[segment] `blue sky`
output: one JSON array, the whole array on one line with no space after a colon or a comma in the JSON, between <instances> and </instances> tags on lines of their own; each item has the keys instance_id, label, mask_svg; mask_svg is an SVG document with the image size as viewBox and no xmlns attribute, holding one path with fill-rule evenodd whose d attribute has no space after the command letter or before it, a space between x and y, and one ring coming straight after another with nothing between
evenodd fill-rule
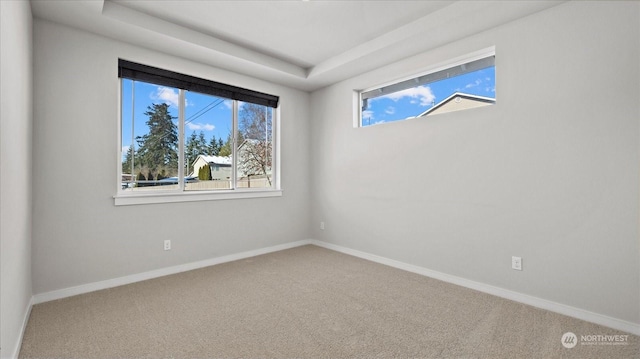
<instances>
[{"instance_id":1,"label":"blue sky","mask_svg":"<svg viewBox=\"0 0 640 359\"><path fill-rule=\"evenodd\" d=\"M187 92L185 96L186 101L185 116L185 138L189 137L194 130L198 135L201 130L208 141L214 136L226 140L232 126L232 102L229 100L207 95L191 92ZM177 124L178 110L178 89L140 82L135 83L134 136L141 136L148 132L148 128L146 124L148 117L143 114L152 103L167 103L172 116L176 117L175 123ZM132 80L123 79L122 109L122 135L123 157L131 144L131 128Z\"/></svg>"},{"instance_id":2,"label":"blue sky","mask_svg":"<svg viewBox=\"0 0 640 359\"><path fill-rule=\"evenodd\" d=\"M396 121L419 115L455 92L460 92L487 97L495 98L495 66L417 87L375 98L369 100L368 107L363 113L362 126Z\"/></svg>"}]
</instances>

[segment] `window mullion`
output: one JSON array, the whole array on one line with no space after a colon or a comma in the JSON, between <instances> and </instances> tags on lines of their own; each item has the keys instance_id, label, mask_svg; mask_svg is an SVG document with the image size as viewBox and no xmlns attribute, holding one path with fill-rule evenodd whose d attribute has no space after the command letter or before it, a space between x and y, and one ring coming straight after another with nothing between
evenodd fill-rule
<instances>
[{"instance_id":1,"label":"window mullion","mask_svg":"<svg viewBox=\"0 0 640 359\"><path fill-rule=\"evenodd\" d=\"M132 180L134 180L135 173L135 81L132 81L132 93L131 104L132 102L131 111L131 142L129 151L131 152L131 172ZM137 181L136 177L135 181ZM122 81L121 84L122 86Z\"/></svg>"},{"instance_id":2,"label":"window mullion","mask_svg":"<svg viewBox=\"0 0 640 359\"><path fill-rule=\"evenodd\" d=\"M185 90L179 88L179 99L178 132L178 183L179 191L184 191L185 187L184 179L185 177L185 163L184 155L185 149L184 138L185 116Z\"/></svg>"},{"instance_id":3,"label":"window mullion","mask_svg":"<svg viewBox=\"0 0 640 359\"><path fill-rule=\"evenodd\" d=\"M237 150L238 128L238 112L239 104L237 100L233 100L232 115L232 152L232 178L231 189L237 189L237 184L238 178L237 179L238 168Z\"/></svg>"},{"instance_id":4,"label":"window mullion","mask_svg":"<svg viewBox=\"0 0 640 359\"><path fill-rule=\"evenodd\" d=\"M272 108L269 112L271 117L271 134L270 141L271 153L269 154L271 157L271 189L276 185L277 178L276 167L277 169L276 156L276 146L275 142L276 134L276 109Z\"/></svg>"}]
</instances>

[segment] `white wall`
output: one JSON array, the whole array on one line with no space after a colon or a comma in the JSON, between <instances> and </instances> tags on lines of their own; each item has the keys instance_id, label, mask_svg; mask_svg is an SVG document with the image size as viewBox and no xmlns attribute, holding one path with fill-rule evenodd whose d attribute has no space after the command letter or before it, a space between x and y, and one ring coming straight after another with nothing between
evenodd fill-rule
<instances>
[{"instance_id":1,"label":"white wall","mask_svg":"<svg viewBox=\"0 0 640 359\"><path fill-rule=\"evenodd\" d=\"M640 323L640 255L638 225L639 212L640 24L639 2L570 2L312 93L312 225L314 238L358 250L581 309L636 324ZM414 74L445 60L496 45L497 105L425 118L361 128L353 128L353 89L363 89ZM510 269L511 255L523 256L523 272ZM326 221L326 231L319 230L319 221Z\"/></svg>"},{"instance_id":2,"label":"white wall","mask_svg":"<svg viewBox=\"0 0 640 359\"><path fill-rule=\"evenodd\" d=\"M312 95L141 48L41 20L34 21L34 58L33 205L33 287L36 294L298 240L311 236L321 240L640 324L640 262L638 238L640 78L640 3L568 3L323 89ZM117 61L119 57L282 96L282 162L284 197L278 198L116 207L112 204L116 177ZM497 53L497 106L360 129L353 128L353 90L365 88L418 72L447 59L495 45ZM23 137L18 147L30 152L27 128L5 132L5 56L19 56L3 52L2 160L3 246L2 306L4 315L5 276L5 162L25 170L26 162L9 156L4 146ZM21 244L28 245L28 209L11 215L12 228L24 228ZM209 238L189 235L194 225L217 229L220 236ZM11 295L25 307L30 290L28 271L24 271L21 295ZM509 269L511 254L524 257L524 272ZM28 206L29 187L10 193ZM29 114L30 97L24 94L17 103ZM162 240L172 238L173 251L162 251ZM326 221L326 231L317 230L320 220ZM5 1L3 5L3 31L6 22ZM380 172L395 174L381 178Z\"/></svg>"},{"instance_id":3,"label":"white wall","mask_svg":"<svg viewBox=\"0 0 640 359\"><path fill-rule=\"evenodd\" d=\"M34 75L34 172L33 283L36 294L266 247L308 238L309 219L308 170L309 149L308 128L309 94L196 63L185 59L154 52L71 28L36 19L34 23L35 70ZM116 187L118 99L117 61L119 57L130 60L281 96L282 197L115 207L113 197ZM163 239L172 239L172 251L163 251ZM200 235L193 235L195 228L201 228Z\"/></svg>"},{"instance_id":4,"label":"white wall","mask_svg":"<svg viewBox=\"0 0 640 359\"><path fill-rule=\"evenodd\" d=\"M0 324L0 357L5 358L17 356L21 335L30 307L32 292L31 280L32 192L31 183L32 133L32 30L31 9L28 1L0 1L0 147Z\"/></svg>"}]
</instances>

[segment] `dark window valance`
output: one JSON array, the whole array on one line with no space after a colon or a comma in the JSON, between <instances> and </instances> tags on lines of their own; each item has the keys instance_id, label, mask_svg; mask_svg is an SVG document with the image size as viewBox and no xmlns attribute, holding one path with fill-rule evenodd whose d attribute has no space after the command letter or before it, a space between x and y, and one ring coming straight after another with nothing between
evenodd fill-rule
<instances>
[{"instance_id":1,"label":"dark window valance","mask_svg":"<svg viewBox=\"0 0 640 359\"><path fill-rule=\"evenodd\" d=\"M230 85L186 75L167 70L119 59L118 68L118 77L124 78L152 83L220 97L276 108L280 97Z\"/></svg>"}]
</instances>

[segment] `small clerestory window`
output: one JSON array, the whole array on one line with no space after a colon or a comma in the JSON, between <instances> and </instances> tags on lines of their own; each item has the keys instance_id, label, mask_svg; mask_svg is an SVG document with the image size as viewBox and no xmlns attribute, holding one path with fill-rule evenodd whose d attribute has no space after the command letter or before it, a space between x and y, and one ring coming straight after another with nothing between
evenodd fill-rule
<instances>
[{"instance_id":1,"label":"small clerestory window","mask_svg":"<svg viewBox=\"0 0 640 359\"><path fill-rule=\"evenodd\" d=\"M490 54L485 53L480 57L474 57L452 63L434 71L423 73L400 81L359 92L360 106L360 119L359 123L361 127L415 118L423 118L443 113L456 111L496 104L495 87L495 51Z\"/></svg>"}]
</instances>

